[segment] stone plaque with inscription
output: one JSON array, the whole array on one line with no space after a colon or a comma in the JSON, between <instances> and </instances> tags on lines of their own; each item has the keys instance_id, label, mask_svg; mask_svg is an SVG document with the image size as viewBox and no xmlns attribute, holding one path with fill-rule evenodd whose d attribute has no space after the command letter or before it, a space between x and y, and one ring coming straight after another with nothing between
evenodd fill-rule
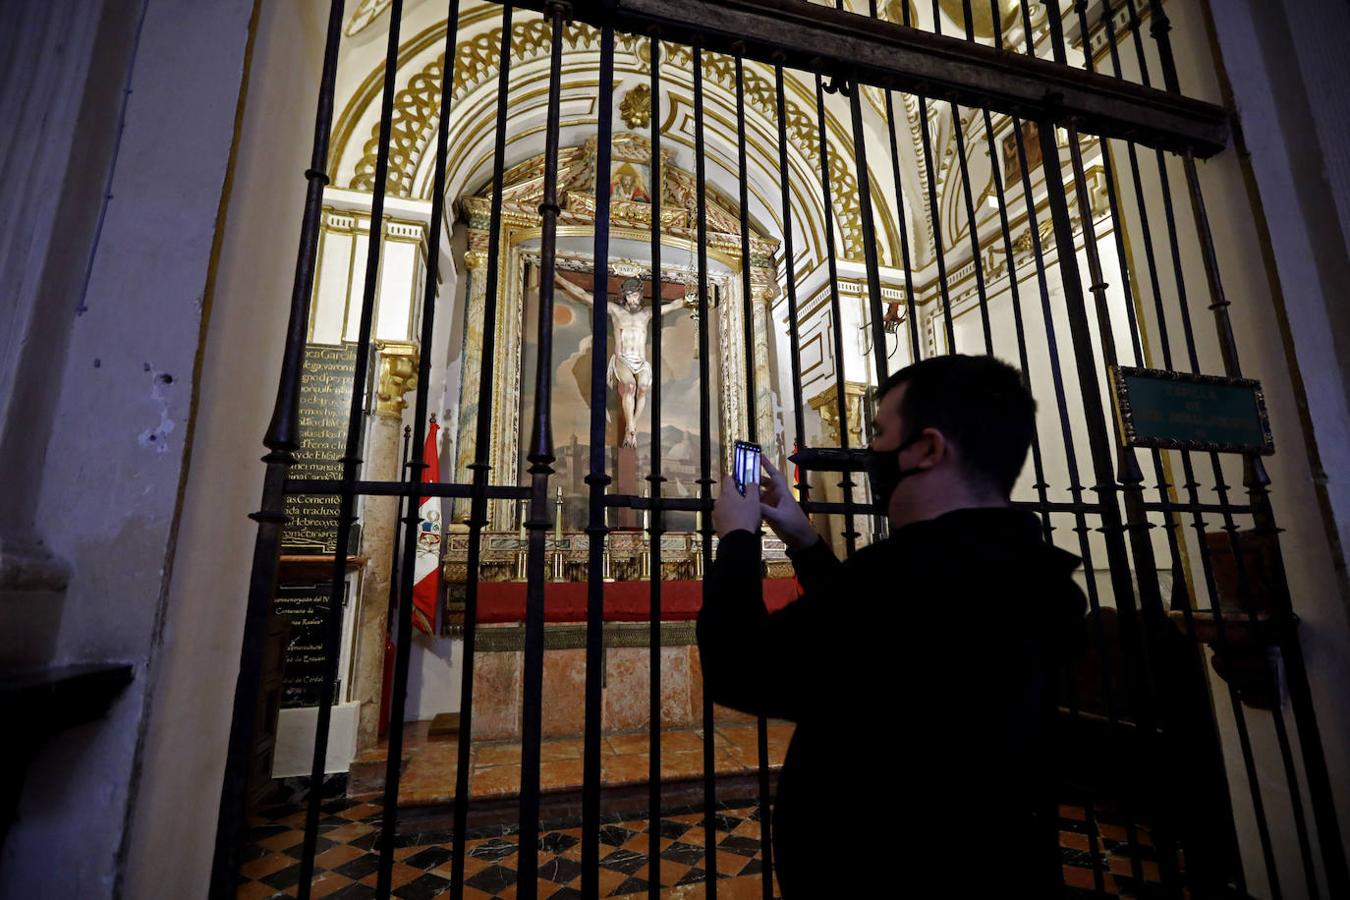
<instances>
[{"instance_id":1,"label":"stone plaque with inscription","mask_svg":"<svg viewBox=\"0 0 1350 900\"><path fill-rule=\"evenodd\" d=\"M299 413L301 444L289 473L292 479L340 479L350 410L352 380L356 359L356 346L351 344L328 345L310 343L306 348L302 372ZM282 542L284 552L294 554L332 554L336 551L340 497L336 494L288 496L286 500L287 523Z\"/></svg>"},{"instance_id":2,"label":"stone plaque with inscription","mask_svg":"<svg viewBox=\"0 0 1350 900\"><path fill-rule=\"evenodd\" d=\"M285 654L285 664L282 682L282 708L310 707L319 705L323 684L325 624L332 582L326 581L282 584L278 587L274 608L277 613L290 619L290 635ZM338 695L335 683L334 700Z\"/></svg>"}]
</instances>

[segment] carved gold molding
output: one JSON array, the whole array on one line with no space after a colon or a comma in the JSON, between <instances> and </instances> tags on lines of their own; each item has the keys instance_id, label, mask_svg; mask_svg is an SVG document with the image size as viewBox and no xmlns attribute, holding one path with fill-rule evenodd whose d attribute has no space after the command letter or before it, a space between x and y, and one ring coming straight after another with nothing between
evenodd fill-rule
<instances>
[{"instance_id":1,"label":"carved gold molding","mask_svg":"<svg viewBox=\"0 0 1350 900\"><path fill-rule=\"evenodd\" d=\"M645 84L639 84L627 92L620 103L620 113L628 128L646 128L650 126L652 107L652 98L650 87Z\"/></svg>"},{"instance_id":2,"label":"carved gold molding","mask_svg":"<svg viewBox=\"0 0 1350 900\"><path fill-rule=\"evenodd\" d=\"M809 400L808 405L820 415L823 427L830 442L837 446L840 442L837 401L837 386L832 381L823 391ZM845 398L851 447L860 447L862 443L863 428L862 417L862 402L868 387L865 383L845 381Z\"/></svg>"},{"instance_id":3,"label":"carved gold molding","mask_svg":"<svg viewBox=\"0 0 1350 900\"><path fill-rule=\"evenodd\" d=\"M401 419L407 404L404 398L407 392L416 388L418 367L420 358L417 346L410 342L377 340L375 344L380 359L376 397L376 414L383 418Z\"/></svg>"},{"instance_id":4,"label":"carved gold molding","mask_svg":"<svg viewBox=\"0 0 1350 900\"><path fill-rule=\"evenodd\" d=\"M407 86L396 93L392 117L388 189L398 196L411 196L415 173L435 131L444 69L444 55L440 55L408 79ZM857 183L852 171L853 147L845 138L842 144L832 148L830 168L831 191L844 259L861 260L865 254ZM451 98L456 102L496 72L501 49L502 31L497 27L474 36L457 45ZM820 166L819 137L815 116L790 99L786 103L788 141L815 166ZM512 30L512 60L522 62L548 53L550 26L544 19L515 24ZM746 102L771 121L777 118L776 90L770 81L747 67L743 81ZM379 126L373 125L349 186L361 190L373 190ZM727 91L735 91L734 58L708 52L703 58L703 76ZM598 30L576 22L565 29L564 44L570 50L598 49ZM677 45L667 51L671 65L692 66L692 55L688 47ZM883 205L879 218L889 231L890 213ZM889 248L880 243L881 264L888 264ZM335 155L340 159L344 148L338 147Z\"/></svg>"}]
</instances>

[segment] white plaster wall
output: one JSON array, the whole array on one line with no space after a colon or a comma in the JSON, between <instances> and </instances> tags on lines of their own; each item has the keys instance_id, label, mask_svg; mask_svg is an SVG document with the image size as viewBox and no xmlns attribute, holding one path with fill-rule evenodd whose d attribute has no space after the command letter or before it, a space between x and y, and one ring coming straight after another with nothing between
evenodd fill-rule
<instances>
[{"instance_id":1,"label":"white plaster wall","mask_svg":"<svg viewBox=\"0 0 1350 900\"><path fill-rule=\"evenodd\" d=\"M50 740L29 773L18 824L5 841L1 896L104 897L115 895L131 799L135 793L148 689L152 683L186 451L194 372L209 268L226 171L252 3L240 0L208 4L163 0L147 7L105 221L82 311L70 327L68 354L50 375L59 382L35 525L52 552L74 563L54 662L122 660L132 663L136 677L104 719Z\"/></svg>"},{"instance_id":2,"label":"white plaster wall","mask_svg":"<svg viewBox=\"0 0 1350 900\"><path fill-rule=\"evenodd\" d=\"M168 594L162 653L144 755L145 779L135 801L125 887L129 897L204 897L210 868L256 526L246 516L257 508L261 487L261 441L273 404L291 288L309 152L327 5L316 0L261 4L228 201L197 384L198 404L192 431L193 452Z\"/></svg>"}]
</instances>

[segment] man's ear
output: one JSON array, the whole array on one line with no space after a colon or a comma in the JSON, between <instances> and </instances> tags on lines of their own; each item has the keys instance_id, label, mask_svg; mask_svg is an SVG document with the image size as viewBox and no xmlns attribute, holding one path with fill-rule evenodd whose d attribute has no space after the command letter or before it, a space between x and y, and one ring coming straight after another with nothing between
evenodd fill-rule
<instances>
[{"instance_id":1,"label":"man's ear","mask_svg":"<svg viewBox=\"0 0 1350 900\"><path fill-rule=\"evenodd\" d=\"M924 469L933 468L941 464L948 459L953 449L939 429L928 427L921 432L920 439L915 445L923 448L923 452L919 459L914 463L915 467Z\"/></svg>"}]
</instances>

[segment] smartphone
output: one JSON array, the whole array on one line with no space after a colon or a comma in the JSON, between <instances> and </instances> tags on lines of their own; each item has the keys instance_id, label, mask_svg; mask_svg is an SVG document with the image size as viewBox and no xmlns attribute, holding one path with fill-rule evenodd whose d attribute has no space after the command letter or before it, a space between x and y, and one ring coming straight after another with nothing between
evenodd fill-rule
<instances>
[{"instance_id":1,"label":"smartphone","mask_svg":"<svg viewBox=\"0 0 1350 900\"><path fill-rule=\"evenodd\" d=\"M762 448L759 444L737 440L734 445L733 466L733 475L737 489L741 494L745 496L747 485L753 485L757 491L760 480Z\"/></svg>"}]
</instances>

